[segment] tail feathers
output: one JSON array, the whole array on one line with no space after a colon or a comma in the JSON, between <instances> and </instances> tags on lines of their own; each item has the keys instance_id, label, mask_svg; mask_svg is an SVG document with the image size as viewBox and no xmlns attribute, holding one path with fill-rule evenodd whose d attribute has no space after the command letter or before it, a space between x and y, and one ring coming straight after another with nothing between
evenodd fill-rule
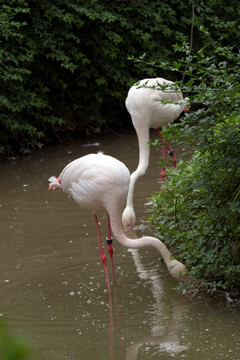
<instances>
[{"instance_id":1,"label":"tail feathers","mask_svg":"<svg viewBox=\"0 0 240 360\"><path fill-rule=\"evenodd\" d=\"M50 182L48 190L52 190L51 189L55 190L57 188L61 188L61 181L60 183L59 178L57 178L53 176L49 178L48 181Z\"/></svg>"}]
</instances>

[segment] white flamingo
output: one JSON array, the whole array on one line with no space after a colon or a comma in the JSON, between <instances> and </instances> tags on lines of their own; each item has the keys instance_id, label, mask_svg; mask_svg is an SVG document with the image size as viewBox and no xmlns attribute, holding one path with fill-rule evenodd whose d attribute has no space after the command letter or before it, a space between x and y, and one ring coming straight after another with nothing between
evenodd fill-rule
<instances>
[{"instance_id":1,"label":"white flamingo","mask_svg":"<svg viewBox=\"0 0 240 360\"><path fill-rule=\"evenodd\" d=\"M54 177L50 177L49 189L61 188L66 193L71 194L73 198L82 208L90 210L93 213L97 229L97 234L99 242L101 259L104 265L109 292L111 292L109 279L106 262L106 255L104 254L97 217L97 211L102 209L106 210L108 214L109 228L111 223L111 228L116 239L125 247L137 249L148 246L152 247L159 251L171 275L179 281L182 277L178 275L186 273L186 267L178 261L172 258L171 254L163 243L157 238L147 236L134 240L126 237L123 231L121 220L122 212L126 203L130 180L130 174L128 169L122 162L112 157L99 153L97 154L89 154L73 161L64 168L58 178ZM112 265L113 275L113 279L115 283L114 271ZM110 251L111 260L112 262L112 251Z\"/></svg>"},{"instance_id":2,"label":"white flamingo","mask_svg":"<svg viewBox=\"0 0 240 360\"><path fill-rule=\"evenodd\" d=\"M139 161L137 169L131 174L131 178L129 190L127 198L127 203L122 216L122 222L125 229L132 228L135 223L135 214L133 204L133 197L135 185L139 177L144 175L147 169L149 162L150 151L149 144L149 128L155 128L160 134L160 129L173 122L180 115L183 110L188 111L188 98L183 99L180 89L171 81L161 78L154 78L152 79L144 79L130 88L126 100L126 106L128 111L131 116L133 124L137 134L139 146ZM166 145L171 156L174 156L163 137L164 150ZM164 177L164 173L160 176Z\"/></svg>"}]
</instances>

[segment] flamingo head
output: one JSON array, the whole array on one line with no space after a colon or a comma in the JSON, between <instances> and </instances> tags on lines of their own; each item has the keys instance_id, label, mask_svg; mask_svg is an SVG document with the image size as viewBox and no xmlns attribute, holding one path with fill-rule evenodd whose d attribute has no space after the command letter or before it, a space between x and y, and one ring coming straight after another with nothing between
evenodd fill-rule
<instances>
[{"instance_id":1,"label":"flamingo head","mask_svg":"<svg viewBox=\"0 0 240 360\"><path fill-rule=\"evenodd\" d=\"M133 230L133 229L135 222L135 214L132 208L128 206L124 209L122 216L122 222L124 230L129 231Z\"/></svg>"},{"instance_id":2,"label":"flamingo head","mask_svg":"<svg viewBox=\"0 0 240 360\"><path fill-rule=\"evenodd\" d=\"M168 269L171 275L179 281L185 281L187 273L188 272L186 267L182 263L175 259L172 259L168 264Z\"/></svg>"},{"instance_id":3,"label":"flamingo head","mask_svg":"<svg viewBox=\"0 0 240 360\"><path fill-rule=\"evenodd\" d=\"M48 191L52 189L53 190L54 190L58 187L59 188L61 188L61 182L58 176L58 178L57 178L53 176L49 178L48 181L50 182L49 186Z\"/></svg>"}]
</instances>

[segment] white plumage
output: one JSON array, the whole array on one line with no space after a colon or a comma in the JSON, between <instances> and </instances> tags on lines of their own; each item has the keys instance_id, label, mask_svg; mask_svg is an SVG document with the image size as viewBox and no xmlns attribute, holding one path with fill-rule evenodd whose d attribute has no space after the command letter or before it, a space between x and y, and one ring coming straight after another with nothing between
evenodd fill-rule
<instances>
[{"instance_id":1,"label":"white plumage","mask_svg":"<svg viewBox=\"0 0 240 360\"><path fill-rule=\"evenodd\" d=\"M172 276L177 277L179 273L183 274L186 270L185 266L176 260L172 259L171 254L165 246L159 239L151 237L143 237L138 239L134 239L127 238L122 229L121 216L126 203L130 180L130 173L126 166L118 160L110 156L101 153L97 154L90 154L82 157L71 162L63 169L58 178L54 177L50 177L49 189L54 189L58 187L62 188L63 192L70 194L73 198L82 208L90 210L94 215L97 228L101 257L103 261L105 269L109 291L110 287L106 264L106 257L103 252L96 212L101 209L105 209L109 216L111 227L116 239L124 246L130 248L139 248L147 246L153 247L159 251L165 262Z\"/></svg>"},{"instance_id":2,"label":"white plumage","mask_svg":"<svg viewBox=\"0 0 240 360\"><path fill-rule=\"evenodd\" d=\"M149 128L153 128L156 129L164 127L176 120L183 110L188 107L189 99L187 98L184 99L180 90L173 82L162 78L155 78L151 79L144 79L130 88L126 100L126 106L137 134L139 146L139 161L137 169L131 174L131 180L127 200L127 204L122 216L122 220L124 228L132 228L135 222L135 214L133 204L133 197L135 185L139 177L144 175L147 169L149 162L150 151L148 143L149 143Z\"/></svg>"}]
</instances>

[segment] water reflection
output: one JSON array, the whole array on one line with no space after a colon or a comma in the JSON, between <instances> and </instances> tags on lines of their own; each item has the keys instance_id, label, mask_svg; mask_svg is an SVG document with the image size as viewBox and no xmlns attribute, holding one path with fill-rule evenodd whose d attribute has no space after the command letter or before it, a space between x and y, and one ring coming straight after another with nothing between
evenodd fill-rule
<instances>
[{"instance_id":1,"label":"water reflection","mask_svg":"<svg viewBox=\"0 0 240 360\"><path fill-rule=\"evenodd\" d=\"M239 332L240 310L236 303L228 303L224 297L211 298L199 293L192 301L174 291L175 282L168 273L165 265L159 261L159 256L153 250L145 249L135 252L130 252L114 241L114 257L117 285L112 287L114 291L110 302L98 247L94 222L90 213L83 210L68 197L57 191L51 194L47 191L49 175L58 173L67 163L80 156L100 150L121 160L133 171L136 167L138 155L138 146L135 133L129 131L122 136L100 137L90 142L82 141L45 149L11 163L0 163L0 242L1 246L0 277L0 314L6 318L11 328L27 332L36 350L33 360L64 360L94 359L96 355L99 360L115 359L164 360L170 357L189 359L206 360L211 354L211 360L222 359L238 360L240 347ZM150 235L151 230L145 221L147 214L146 199L154 191L159 189L159 169L157 165L160 153L158 149L153 149L147 174L136 184L135 203L138 236ZM101 233L106 232L107 217L105 213L100 213ZM92 146L81 146L87 144Z\"/></svg>"},{"instance_id":2,"label":"water reflection","mask_svg":"<svg viewBox=\"0 0 240 360\"><path fill-rule=\"evenodd\" d=\"M173 300L171 306L171 312L172 312L170 321L165 326L159 325L159 319L165 312L163 298L165 295L164 286L159 273L159 268L156 264L154 267L148 268L141 262L141 258L139 254L139 250L133 249L128 249L132 254L133 259L140 278L145 280L151 283L151 289L153 297L155 301L154 308L152 312L151 327L151 333L148 337L141 338L135 343L128 347L127 351L126 360L132 360L137 359L138 349L145 344L149 347L152 346L158 346L159 352L166 352L173 356L182 352L182 351L187 349L188 346L180 345L178 333L178 328L183 314L188 310L190 303L187 302L185 297L181 297Z\"/></svg>"}]
</instances>

